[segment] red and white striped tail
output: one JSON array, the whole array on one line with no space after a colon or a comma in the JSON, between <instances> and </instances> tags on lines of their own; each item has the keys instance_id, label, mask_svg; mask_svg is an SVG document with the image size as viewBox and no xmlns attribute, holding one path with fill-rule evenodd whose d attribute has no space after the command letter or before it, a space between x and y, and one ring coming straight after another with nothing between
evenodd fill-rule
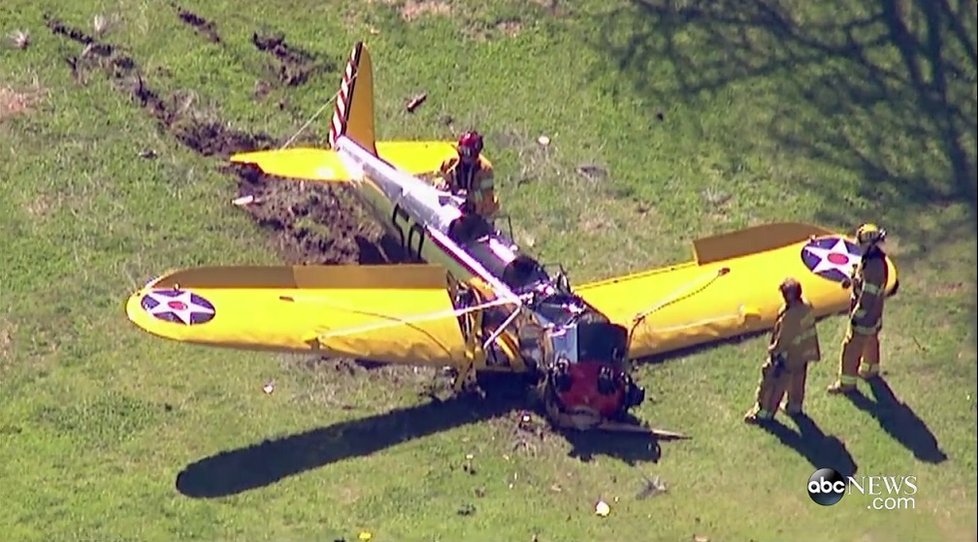
<instances>
[{"instance_id":1,"label":"red and white striped tail","mask_svg":"<svg viewBox=\"0 0 978 542\"><path fill-rule=\"evenodd\" d=\"M343 75L338 95L337 95L331 123L328 142L331 149L335 149L338 138L345 133L349 117L350 107L358 70L359 63L363 48L363 42L358 42L354 47Z\"/></svg>"}]
</instances>

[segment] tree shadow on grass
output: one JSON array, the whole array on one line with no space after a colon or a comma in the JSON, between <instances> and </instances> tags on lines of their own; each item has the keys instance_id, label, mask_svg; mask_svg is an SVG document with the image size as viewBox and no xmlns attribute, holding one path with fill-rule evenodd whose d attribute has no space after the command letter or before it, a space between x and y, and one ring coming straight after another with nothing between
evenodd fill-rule
<instances>
[{"instance_id":1,"label":"tree shadow on grass","mask_svg":"<svg viewBox=\"0 0 978 542\"><path fill-rule=\"evenodd\" d=\"M638 93L655 103L696 102L735 86L770 107L763 119L744 119L744 130L728 135L733 142L753 130L766 130L777 154L791 155L814 166L784 179L788 190L818 195L814 218L833 227L851 229L865 220L882 223L899 241L901 261L927 260L931 248L953 240L973 239L978 228L978 184L975 165L976 117L976 53L975 4L972 0L904 0L807 2L800 0L625 0L599 15L593 44L618 65L618 77L634 85Z\"/></svg>"},{"instance_id":2,"label":"tree shadow on grass","mask_svg":"<svg viewBox=\"0 0 978 542\"><path fill-rule=\"evenodd\" d=\"M274 484L288 477L344 460L365 456L402 443L466 425L491 420L525 408L528 403L527 395L519 390L511 379L494 379L486 398L464 395L394 410L359 419L340 422L329 426L216 454L190 464L177 475L176 488L182 495L195 498L215 498L236 494ZM631 464L643 460L658 460L660 448L637 439L623 440L596 432L583 432L567 436L573 447L571 455L585 460L596 454L614 456Z\"/></svg>"},{"instance_id":3,"label":"tree shadow on grass","mask_svg":"<svg viewBox=\"0 0 978 542\"><path fill-rule=\"evenodd\" d=\"M635 84L639 92L661 101L691 100L726 87L776 76L778 105L769 129L785 150L850 171L861 180L852 193L841 193L834 179L807 179L808 187L826 198L819 218L853 227L853 210L899 222L907 211L960 202L968 207L968 214L957 219L973 231L978 194L974 158L976 130L976 38L974 2L962 1L952 7L947 0L883 0L877 3L840 0L812 3L789 0L630 0L606 13L596 45L611 55L625 76ZM670 74L664 77L660 64L667 64Z\"/></svg>"},{"instance_id":4,"label":"tree shadow on grass","mask_svg":"<svg viewBox=\"0 0 978 542\"><path fill-rule=\"evenodd\" d=\"M914 411L911 407L897 398L887 382L881 377L869 380L871 392L875 401L860 393L846 395L855 406L871 415L880 424L881 428L903 446L913 453L916 459L926 462L936 464L944 462L948 457L941 449L937 439L927 425Z\"/></svg>"}]
</instances>

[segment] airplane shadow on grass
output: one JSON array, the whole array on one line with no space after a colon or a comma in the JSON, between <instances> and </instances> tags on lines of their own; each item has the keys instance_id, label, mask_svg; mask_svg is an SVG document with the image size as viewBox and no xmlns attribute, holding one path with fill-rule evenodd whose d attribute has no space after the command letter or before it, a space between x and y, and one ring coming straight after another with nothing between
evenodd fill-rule
<instances>
[{"instance_id":1,"label":"airplane shadow on grass","mask_svg":"<svg viewBox=\"0 0 978 542\"><path fill-rule=\"evenodd\" d=\"M459 396L390 411L359 419L340 422L329 426L216 454L188 465L176 478L176 488L183 495L195 498L214 498L232 495L274 484L288 477L344 460L365 456L408 441L469 424L490 420L527 407L526 396L509 393L483 398L468 396ZM632 435L617 435L613 438L594 432L567 432L563 435L572 446L571 456L586 461L599 454L617 457L629 463L658 460L660 448L653 438L636 438Z\"/></svg>"}]
</instances>

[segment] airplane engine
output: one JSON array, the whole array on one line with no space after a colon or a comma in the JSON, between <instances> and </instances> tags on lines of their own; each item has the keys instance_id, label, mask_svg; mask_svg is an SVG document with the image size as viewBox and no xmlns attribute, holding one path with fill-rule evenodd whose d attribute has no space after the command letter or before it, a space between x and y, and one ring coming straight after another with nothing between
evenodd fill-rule
<instances>
[{"instance_id":1,"label":"airplane engine","mask_svg":"<svg viewBox=\"0 0 978 542\"><path fill-rule=\"evenodd\" d=\"M625 416L630 409L641 404L645 397L644 389L636 385L629 374L625 362L627 343L627 332L620 326L605 322L574 322L546 333L550 352L548 363L545 395L549 408L566 416L590 418L596 423L606 420L617 420Z\"/></svg>"}]
</instances>

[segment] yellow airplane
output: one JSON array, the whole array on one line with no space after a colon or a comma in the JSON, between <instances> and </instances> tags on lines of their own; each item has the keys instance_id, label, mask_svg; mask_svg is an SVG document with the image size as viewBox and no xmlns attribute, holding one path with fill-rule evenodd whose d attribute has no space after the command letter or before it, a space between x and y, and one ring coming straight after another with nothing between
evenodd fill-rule
<instances>
[{"instance_id":1,"label":"yellow airplane","mask_svg":"<svg viewBox=\"0 0 978 542\"><path fill-rule=\"evenodd\" d=\"M563 428L654 431L628 412L644 401L645 391L631 378L630 361L772 328L781 304L778 286L786 276L796 277L819 317L847 310L850 301L845 281L862 254L852 237L801 223L767 224L695 241L693 261L571 288L563 270L552 274L499 230L476 215L463 214L460 196L441 191L417 175L437 171L442 160L455 152L453 143L441 141L375 141L372 61L364 43L356 43L343 76L331 124L328 149L308 148L247 152L230 157L233 163L252 165L272 176L350 185L379 222L395 234L420 263L396 265L274 266L213 266L172 271L150 282L130 297L125 308L132 323L152 334L177 341L230 348L308 353L390 363L458 368L457 389L485 373L504 372L528 375L542 393L552 422ZM897 290L897 272L890 260L888 296Z\"/></svg>"}]
</instances>

